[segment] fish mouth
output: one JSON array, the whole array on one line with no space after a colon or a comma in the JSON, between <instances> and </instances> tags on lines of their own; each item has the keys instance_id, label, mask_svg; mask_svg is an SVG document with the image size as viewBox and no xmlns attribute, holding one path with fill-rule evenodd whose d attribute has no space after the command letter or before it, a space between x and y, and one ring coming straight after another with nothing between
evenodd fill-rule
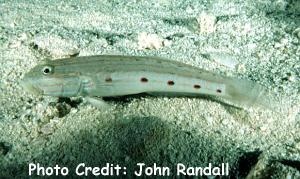
<instances>
[{"instance_id":1,"label":"fish mouth","mask_svg":"<svg viewBox=\"0 0 300 179\"><path fill-rule=\"evenodd\" d=\"M32 84L26 80L24 80L24 79L20 81L20 84L24 90L30 93L37 95L42 95L44 93L42 89L41 91L41 89L36 87Z\"/></svg>"}]
</instances>

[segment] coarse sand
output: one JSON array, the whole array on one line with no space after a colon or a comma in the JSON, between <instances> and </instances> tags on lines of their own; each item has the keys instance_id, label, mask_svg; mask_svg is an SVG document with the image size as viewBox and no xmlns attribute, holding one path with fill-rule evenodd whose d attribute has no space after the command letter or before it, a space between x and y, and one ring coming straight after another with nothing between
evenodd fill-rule
<instances>
[{"instance_id":1,"label":"coarse sand","mask_svg":"<svg viewBox=\"0 0 300 179\"><path fill-rule=\"evenodd\" d=\"M232 178L253 178L262 177L285 178L300 177L300 58L300 1L294 0L230 0L226 1L188 0L129 0L125 1L111 0L74 0L70 1L52 0L39 1L35 0L0 0L0 163L0 177L27 177L29 163L39 163L44 166L53 166L57 164L72 169L81 163L91 166L103 166L107 163L116 164L127 167L127 177L133 176L138 162L174 168L176 164L181 163L190 166L206 166L210 163L217 165L228 162L230 167L229 173ZM100 55L101 54L140 55L157 56L179 61L223 75L252 80L266 87L273 95L277 106L276 111L257 107L239 109L205 98L184 98L150 97L130 98L123 100L108 100L109 107L104 109L94 107L81 98L59 99L54 97L34 96L24 91L19 83L26 72L46 59L52 59L74 56ZM71 171L69 176L76 176ZM173 171L171 176L177 175Z\"/></svg>"}]
</instances>

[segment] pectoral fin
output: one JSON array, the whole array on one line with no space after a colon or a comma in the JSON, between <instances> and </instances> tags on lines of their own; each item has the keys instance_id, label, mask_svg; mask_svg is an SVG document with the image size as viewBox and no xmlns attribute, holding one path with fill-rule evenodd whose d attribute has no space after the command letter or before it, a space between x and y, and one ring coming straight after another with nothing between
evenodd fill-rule
<instances>
[{"instance_id":1,"label":"pectoral fin","mask_svg":"<svg viewBox=\"0 0 300 179\"><path fill-rule=\"evenodd\" d=\"M108 108L110 105L104 101L103 100L102 98L98 97L90 97L88 96L84 98L88 103L97 108Z\"/></svg>"}]
</instances>

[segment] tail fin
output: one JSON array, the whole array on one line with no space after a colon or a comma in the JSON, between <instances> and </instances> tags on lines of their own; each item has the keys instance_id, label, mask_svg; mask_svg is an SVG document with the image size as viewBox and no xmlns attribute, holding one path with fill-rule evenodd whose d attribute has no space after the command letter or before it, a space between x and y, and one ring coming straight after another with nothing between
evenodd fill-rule
<instances>
[{"instance_id":1,"label":"tail fin","mask_svg":"<svg viewBox=\"0 0 300 179\"><path fill-rule=\"evenodd\" d=\"M273 111L277 111L275 110L278 109L279 105L275 100L275 96L274 96L262 86L254 82L247 80L236 79L232 80L233 79L226 81L226 93L224 98L232 102L237 105L250 107L250 106L267 108Z\"/></svg>"}]
</instances>

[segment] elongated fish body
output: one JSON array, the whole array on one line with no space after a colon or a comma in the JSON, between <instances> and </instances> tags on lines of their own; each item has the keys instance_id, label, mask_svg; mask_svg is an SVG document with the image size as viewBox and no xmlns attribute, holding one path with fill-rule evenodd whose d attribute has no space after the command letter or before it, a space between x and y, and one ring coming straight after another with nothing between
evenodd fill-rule
<instances>
[{"instance_id":1,"label":"elongated fish body","mask_svg":"<svg viewBox=\"0 0 300 179\"><path fill-rule=\"evenodd\" d=\"M211 95L220 97L228 100L237 105L247 105L260 104L268 106L269 100L263 99L265 95L265 91L262 86L252 81L233 78L218 75L189 65L174 61L155 57L132 56L102 55L100 56L89 56L60 59L52 61L48 61L35 67L28 73L25 76L21 83L27 90L35 94L62 97L87 96L91 97L94 96L100 97L129 95L143 93L167 93L190 96Z\"/></svg>"}]
</instances>

